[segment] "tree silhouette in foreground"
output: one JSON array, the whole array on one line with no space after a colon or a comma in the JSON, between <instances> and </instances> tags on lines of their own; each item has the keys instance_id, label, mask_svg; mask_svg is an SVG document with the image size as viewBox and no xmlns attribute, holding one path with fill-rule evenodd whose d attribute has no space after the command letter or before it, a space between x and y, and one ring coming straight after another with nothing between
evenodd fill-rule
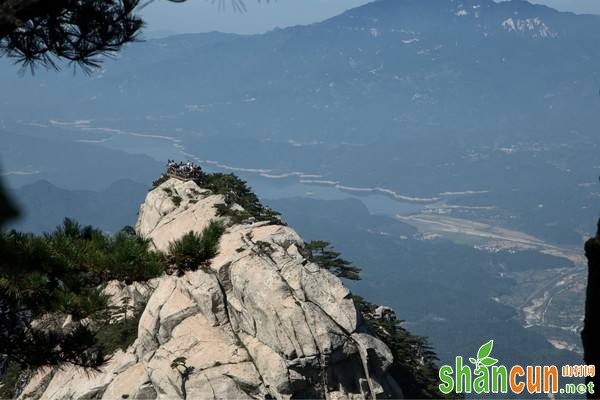
<instances>
[{"instance_id":1,"label":"tree silhouette in foreground","mask_svg":"<svg viewBox=\"0 0 600 400\"><path fill-rule=\"evenodd\" d=\"M11 219L16 217L18 214L17 210L13 204L11 200L7 195L4 188L3 182L0 179L0 230L4 224Z\"/></svg>"},{"instance_id":2,"label":"tree silhouette in foreground","mask_svg":"<svg viewBox=\"0 0 600 400\"><path fill-rule=\"evenodd\" d=\"M584 327L581 335L584 349L584 360L587 365L594 365L600 368L600 266L600 220L598 223L598 232L596 236L588 240L585 245L585 253L588 260L588 283L586 293L585 314ZM595 394L588 393L588 398L600 399L600 380L597 374L595 377L588 377L587 382L593 382L596 392Z\"/></svg>"},{"instance_id":3,"label":"tree silhouette in foreground","mask_svg":"<svg viewBox=\"0 0 600 400\"><path fill-rule=\"evenodd\" d=\"M85 70L99 66L99 57L119 51L124 44L137 40L144 21L134 13L140 0L0 0L0 51L10 57L14 57L17 62L32 69L36 64L57 68L57 60L67 60L80 66Z\"/></svg>"},{"instance_id":4,"label":"tree silhouette in foreground","mask_svg":"<svg viewBox=\"0 0 600 400\"><path fill-rule=\"evenodd\" d=\"M15 59L17 63L32 70L38 65L58 69L60 61L66 61L75 64L87 72L100 66L102 56L109 56L121 50L122 46L128 43L137 41L144 22L137 12L154 1L150 0L140 5L140 0L0 0L0 56L7 56ZM235 11L245 12L243 0L228 0ZM225 0L218 0L219 8L224 8ZM182 3L187 0L167 0L174 3Z\"/></svg>"},{"instance_id":5,"label":"tree silhouette in foreground","mask_svg":"<svg viewBox=\"0 0 600 400\"><path fill-rule=\"evenodd\" d=\"M100 66L102 56L110 55L121 50L123 45L137 40L144 22L137 12L154 1L148 0L140 5L140 0L0 0L0 54L15 58L18 63L33 70L37 64L58 69L58 61L65 60L81 67L85 72ZM233 10L243 12L245 8L243 0L228 0ZM225 8L225 0L218 0L219 8ZM182 3L187 0L167 0L176 3Z\"/></svg>"}]
</instances>

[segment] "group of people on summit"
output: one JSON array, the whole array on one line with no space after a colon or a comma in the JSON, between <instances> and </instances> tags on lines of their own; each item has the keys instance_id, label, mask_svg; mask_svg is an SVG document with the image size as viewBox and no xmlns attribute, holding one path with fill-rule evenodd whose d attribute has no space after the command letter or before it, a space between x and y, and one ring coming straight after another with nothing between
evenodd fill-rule
<instances>
[{"instance_id":1,"label":"group of people on summit","mask_svg":"<svg viewBox=\"0 0 600 400\"><path fill-rule=\"evenodd\" d=\"M167 173L174 175L185 177L191 177L200 176L202 172L200 166L197 165L189 161L185 163L181 162L176 162L173 160L167 160Z\"/></svg>"}]
</instances>

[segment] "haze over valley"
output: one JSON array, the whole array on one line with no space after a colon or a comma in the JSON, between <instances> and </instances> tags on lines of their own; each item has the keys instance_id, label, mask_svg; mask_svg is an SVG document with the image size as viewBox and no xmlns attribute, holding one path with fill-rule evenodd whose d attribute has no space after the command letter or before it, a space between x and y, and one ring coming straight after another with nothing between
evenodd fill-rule
<instances>
[{"instance_id":1,"label":"haze over valley","mask_svg":"<svg viewBox=\"0 0 600 400\"><path fill-rule=\"evenodd\" d=\"M136 220L137 208L168 159L195 161L208 171L233 172L245 178L264 202L282 213L284 219L307 239L325 239L363 269L364 280L348 284L353 291L393 308L413 333L429 337L443 363L472 352L491 338L497 340L495 351L505 364L580 364L585 278L584 240L594 233L598 212L600 73L600 16L572 14L518 0L497 3L490 0L378 0L318 23L273 30L259 35L212 33L184 34L132 44L89 76L66 69L60 73L41 69L18 78L9 59L0 63L0 146L1 174L24 213L11 227L34 232L50 231L66 215L113 233Z\"/></svg>"}]
</instances>

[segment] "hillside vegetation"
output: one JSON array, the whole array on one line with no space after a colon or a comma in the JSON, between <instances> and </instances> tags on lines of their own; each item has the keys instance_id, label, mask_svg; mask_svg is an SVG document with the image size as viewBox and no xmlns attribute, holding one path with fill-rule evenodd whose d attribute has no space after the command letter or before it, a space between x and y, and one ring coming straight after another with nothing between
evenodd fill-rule
<instances>
[{"instance_id":1,"label":"hillside vegetation","mask_svg":"<svg viewBox=\"0 0 600 400\"><path fill-rule=\"evenodd\" d=\"M167 253L155 251L150 240L139 236L130 226L112 236L90 226L82 226L72 219L66 218L61 226L44 235L25 234L14 231L0 233L0 251L3 255L0 265L0 290L4 307L0 315L0 353L2 357L2 397L13 397L19 381L25 380L36 366L72 364L87 368L98 368L119 348L125 350L137 336L138 322L144 307L124 312L125 318L113 317L120 307L111 305L103 290L110 281L115 280L128 284L148 282L166 273L179 276L203 266L217 255L219 242L226 228L221 222L212 222L200 234L191 232L172 242ZM372 333L389 346L394 356L393 375L409 397L438 398L436 357L424 338L412 336L395 318L384 320L373 315L376 306L356 297L356 306ZM245 183L232 175L214 174L207 185L216 193L224 194L227 208L234 204L248 207L249 211L239 220L235 214L228 225L250 220L267 220L278 215L261 204ZM359 279L360 269L343 259L325 241L312 241L302 251L306 259L342 278ZM74 322L64 325L61 321L69 314ZM224 207L219 213L227 215Z\"/></svg>"}]
</instances>

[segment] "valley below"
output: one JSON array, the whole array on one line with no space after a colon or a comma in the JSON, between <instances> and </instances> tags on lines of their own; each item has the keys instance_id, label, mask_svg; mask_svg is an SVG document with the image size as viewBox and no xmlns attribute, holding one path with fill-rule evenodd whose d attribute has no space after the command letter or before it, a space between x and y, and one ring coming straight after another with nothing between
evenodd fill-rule
<instances>
[{"instance_id":1,"label":"valley below","mask_svg":"<svg viewBox=\"0 0 600 400\"><path fill-rule=\"evenodd\" d=\"M450 217L444 214L429 213L425 214L396 215L397 219L417 228L425 241L438 237L448 239L458 244L463 244L492 253L507 251L514 254L525 251L549 255L567 260L573 265L566 268L550 265L541 265L534 255L531 259L531 268L524 271L516 271L500 267L496 273L517 283L509 292L493 299L514 308L517 312L523 327L541 332L556 349L567 349L581 354L580 334L583 324L583 315L585 295L585 283L587 276L586 260L581 249L565 247L549 243L524 233L476 221Z\"/></svg>"},{"instance_id":2,"label":"valley below","mask_svg":"<svg viewBox=\"0 0 600 400\"><path fill-rule=\"evenodd\" d=\"M185 140L163 134L114 128L97 128L89 121L78 121L70 123L60 123L61 136L69 142L76 142L84 145L128 152L134 154L142 152L152 160L176 159L196 161L209 171L232 172L245 178L261 198L277 203L296 198L330 203L352 199L365 206L370 219L389 218L414 229L396 236L403 241L425 241L430 246L439 247L440 241L448 241L459 247L471 248L480 253L501 254L504 259L500 262L494 261L492 267L481 265L499 281L514 283L487 299L514 310L515 321L524 329L536 332L555 348L579 354L581 350L579 334L582 324L585 283L585 260L581 246L554 243L514 228L508 211L500 204L484 202L477 199L498 190L491 186L486 189L458 187L426 196L408 192L399 193L390 189L379 187L376 182L362 186L338 180L334 171L314 170L303 172L265 168L259 164L239 166L212 159L205 159L209 149L197 154L188 149ZM3 175L16 187L43 177L52 180L52 170L25 158L14 159L8 154L2 157L11 169ZM46 124L35 124L35 135L50 136L47 130L56 129L57 122ZM415 324L415 332L436 337L431 328L407 318L407 324ZM345 236L344 227L340 226L327 239L335 244L338 238ZM446 320L450 316L436 313L431 316L432 320ZM390 233L374 230L374 234L384 238ZM372 296L371 289L363 288L365 295ZM36 170L30 173L14 173L28 170ZM372 262L368 259L364 261L368 267ZM302 206L300 212L310 213ZM259 152L254 158L261 158ZM303 223L299 221L301 231Z\"/></svg>"},{"instance_id":3,"label":"valley below","mask_svg":"<svg viewBox=\"0 0 600 400\"><path fill-rule=\"evenodd\" d=\"M12 63L0 62L0 142L1 175L23 212L10 228L38 232L49 231L67 216L112 233L136 222L139 205L168 160L196 162L207 172L234 173L247 181L263 202L276 210L306 240L324 240L361 269L362 281L347 283L353 293L394 308L403 325L416 334L428 337L441 364L453 362L456 356L472 357L482 344L494 339L494 356L507 365L578 365L583 361L580 340L587 278L583 244L594 233L600 213L598 107L600 17L565 13L523 1L381 0L361 6L322 22L250 35L211 33L178 35L131 45L89 77L47 70L17 78Z\"/></svg>"}]
</instances>

